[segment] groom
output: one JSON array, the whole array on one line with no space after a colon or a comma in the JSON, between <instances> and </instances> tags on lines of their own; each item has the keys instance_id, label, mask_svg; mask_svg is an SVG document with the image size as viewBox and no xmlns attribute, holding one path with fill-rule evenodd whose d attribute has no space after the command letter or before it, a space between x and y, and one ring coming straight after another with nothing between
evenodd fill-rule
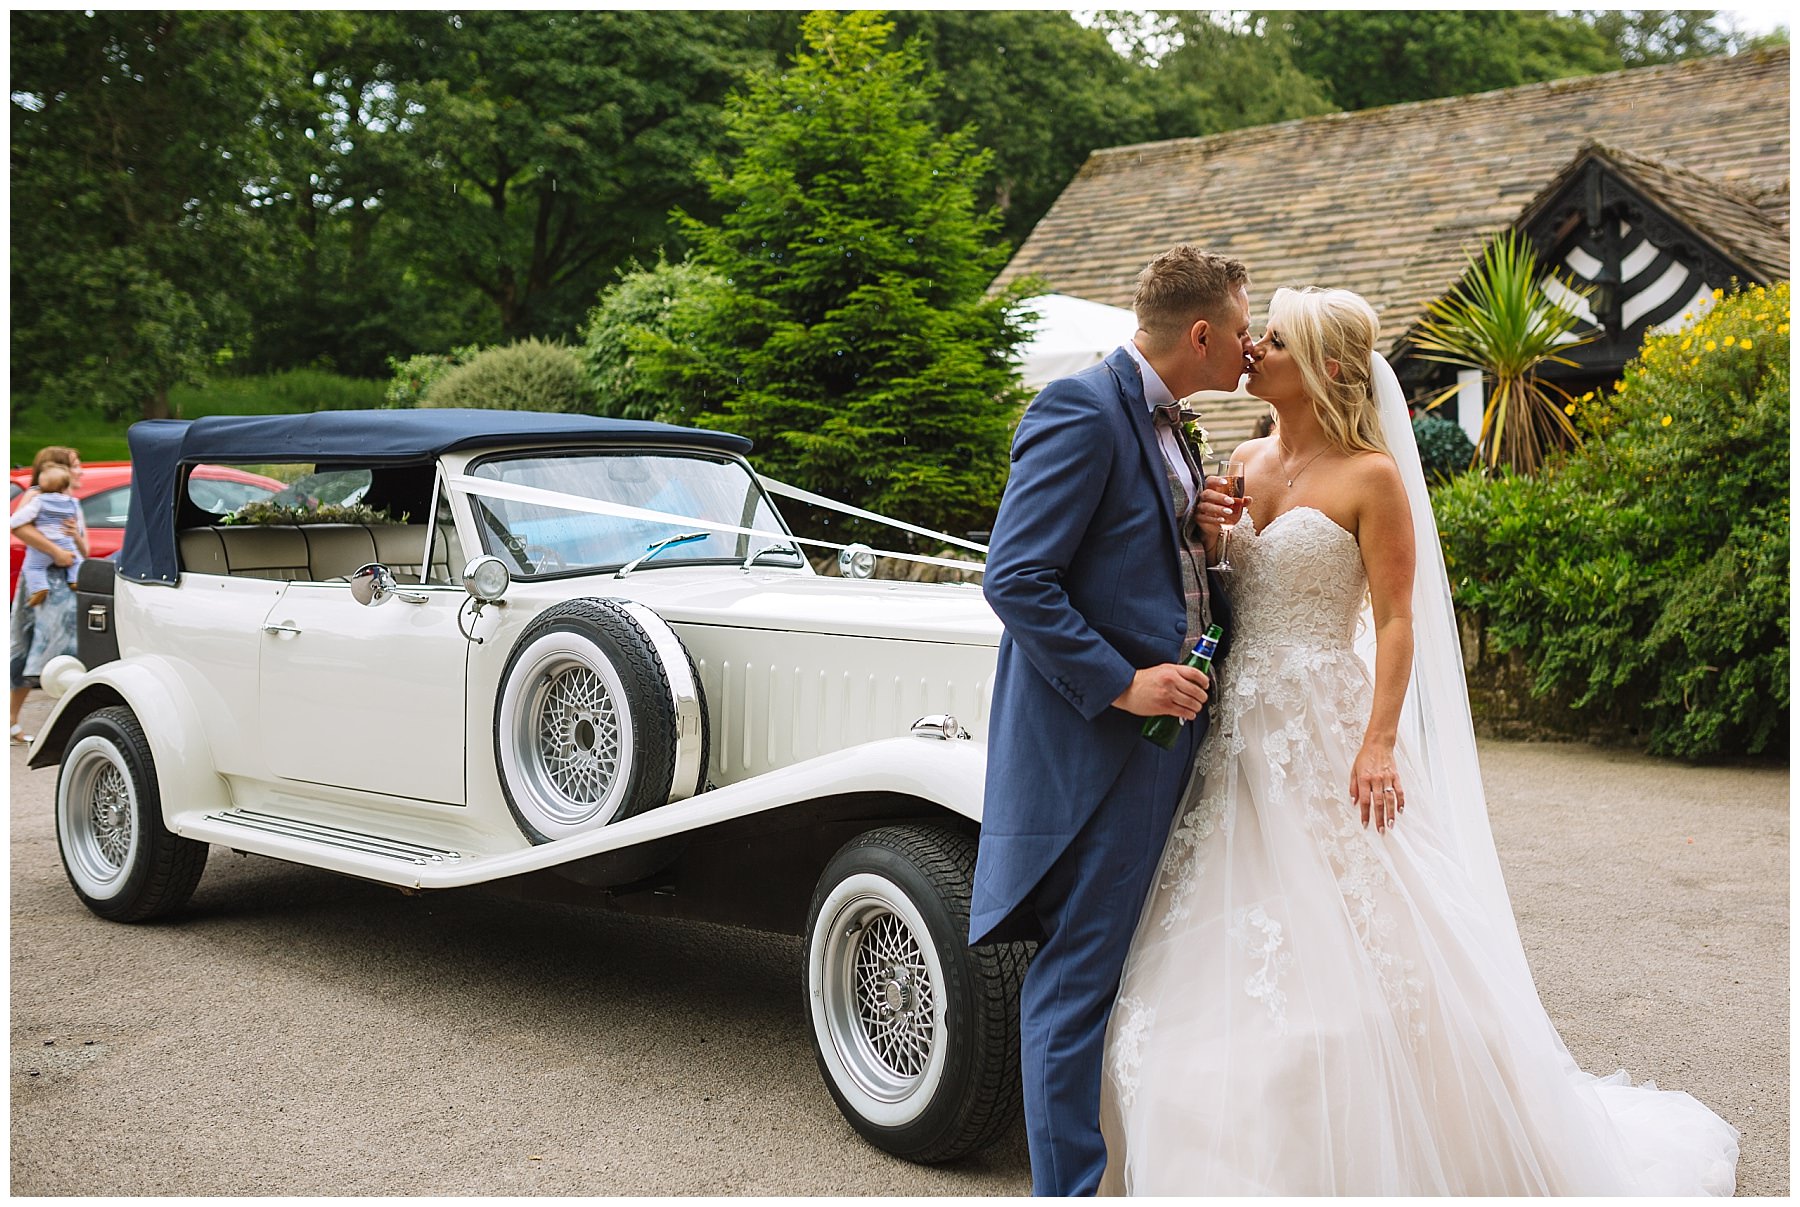
<instances>
[{"instance_id":1,"label":"groom","mask_svg":"<svg viewBox=\"0 0 1800 1207\"><path fill-rule=\"evenodd\" d=\"M1034 1194L1093 1194L1106 1161L1098 1114L1104 1036L1127 950L1205 726L1206 676L1177 663L1212 622L1228 624L1223 598L1209 589L1200 534L1190 520L1205 474L1182 426L1158 409L1199 390L1235 389L1251 349L1246 270L1240 262L1183 244L1158 256L1140 273L1134 305L1139 331L1101 364L1046 386L1027 409L1014 438L1010 479L992 532L983 592L1004 625L994 686L984 809L971 907L970 943L1034 939L1040 944L1021 991L1021 1029L1025 1107ZM1191 721L1168 753L1138 736L1144 717L1172 714Z\"/></svg>"}]
</instances>

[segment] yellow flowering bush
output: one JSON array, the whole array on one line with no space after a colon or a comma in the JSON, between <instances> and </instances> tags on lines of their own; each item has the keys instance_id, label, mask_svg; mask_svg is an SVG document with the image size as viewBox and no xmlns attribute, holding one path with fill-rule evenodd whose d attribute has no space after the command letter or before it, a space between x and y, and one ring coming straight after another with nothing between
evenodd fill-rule
<instances>
[{"instance_id":1,"label":"yellow flowering bush","mask_svg":"<svg viewBox=\"0 0 1800 1207\"><path fill-rule=\"evenodd\" d=\"M1789 286L1785 283L1719 294L1716 303L1679 332L1649 337L1611 392L1574 399L1589 438L1535 475L1466 476L1439 489L1435 499L1459 606L1479 616L1498 647L1518 651L1533 672L1533 692L1615 718L1656 752L1692 757L1739 753L1784 753L1788 743Z\"/></svg>"}]
</instances>

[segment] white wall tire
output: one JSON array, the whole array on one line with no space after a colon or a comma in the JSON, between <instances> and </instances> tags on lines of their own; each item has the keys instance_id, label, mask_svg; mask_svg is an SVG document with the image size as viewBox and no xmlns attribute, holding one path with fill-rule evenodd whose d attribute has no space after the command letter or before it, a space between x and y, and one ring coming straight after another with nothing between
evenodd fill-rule
<instances>
[{"instance_id":1,"label":"white wall tire","mask_svg":"<svg viewBox=\"0 0 1800 1207\"><path fill-rule=\"evenodd\" d=\"M163 825L158 784L148 742L133 712L117 705L94 712L75 728L62 754L55 799L55 817L59 851L68 879L81 901L97 915L116 921L143 921L172 912L186 903L201 877L208 851L207 845L173 835Z\"/></svg>"},{"instance_id":2,"label":"white wall tire","mask_svg":"<svg viewBox=\"0 0 1800 1207\"><path fill-rule=\"evenodd\" d=\"M536 844L569 837L696 793L703 785L708 753L708 725L697 675L680 639L649 609L615 600L583 599L566 602L543 613L520 636L501 676L494 724L496 762L505 799L523 833Z\"/></svg>"},{"instance_id":3,"label":"white wall tire","mask_svg":"<svg viewBox=\"0 0 1800 1207\"><path fill-rule=\"evenodd\" d=\"M976 852L969 838L933 827L907 824L870 831L847 843L828 864L812 900L806 936L806 991L814 1051L828 1088L849 1123L870 1142L895 1155L924 1163L949 1160L988 1145L1010 1127L1020 1111L1018 992L1028 955L1023 944L970 949L966 944L968 897Z\"/></svg>"}]
</instances>

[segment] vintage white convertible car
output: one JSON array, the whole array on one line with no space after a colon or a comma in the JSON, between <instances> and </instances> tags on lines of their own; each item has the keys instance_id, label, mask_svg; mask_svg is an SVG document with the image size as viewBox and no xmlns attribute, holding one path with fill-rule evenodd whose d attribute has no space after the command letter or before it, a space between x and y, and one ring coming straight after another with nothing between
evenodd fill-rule
<instances>
[{"instance_id":1,"label":"vintage white convertible car","mask_svg":"<svg viewBox=\"0 0 1800 1207\"><path fill-rule=\"evenodd\" d=\"M827 1087L854 1128L882 1149L918 1161L944 1161L990 1143L1016 1119L1019 1098L1017 996L1028 949L964 945L999 625L976 587L817 575L747 461L748 441L724 433L578 416L438 409L141 422L130 430L135 486L120 564L90 563L80 579L81 664L47 668L46 687L63 693L30 758L34 768L59 763L56 828L69 881L92 912L120 922L160 917L185 906L214 844L414 890L473 886L802 934L813 1043ZM330 510L247 524L203 509L187 480L198 463L255 465L286 480L329 481L361 507L361 522L314 523Z\"/></svg>"}]
</instances>

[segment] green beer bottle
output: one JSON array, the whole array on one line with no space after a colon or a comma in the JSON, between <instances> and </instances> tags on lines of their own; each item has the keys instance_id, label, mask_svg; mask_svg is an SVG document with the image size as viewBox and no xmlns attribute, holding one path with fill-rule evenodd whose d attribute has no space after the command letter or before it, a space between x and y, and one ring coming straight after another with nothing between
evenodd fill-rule
<instances>
[{"instance_id":1,"label":"green beer bottle","mask_svg":"<svg viewBox=\"0 0 1800 1207\"><path fill-rule=\"evenodd\" d=\"M1166 750L1172 748L1179 733L1182 720L1170 714L1148 718L1141 727L1141 735L1147 740ZM1182 664L1193 667L1210 676L1212 659L1223 631L1221 626L1212 624L1193 650L1182 660Z\"/></svg>"}]
</instances>

